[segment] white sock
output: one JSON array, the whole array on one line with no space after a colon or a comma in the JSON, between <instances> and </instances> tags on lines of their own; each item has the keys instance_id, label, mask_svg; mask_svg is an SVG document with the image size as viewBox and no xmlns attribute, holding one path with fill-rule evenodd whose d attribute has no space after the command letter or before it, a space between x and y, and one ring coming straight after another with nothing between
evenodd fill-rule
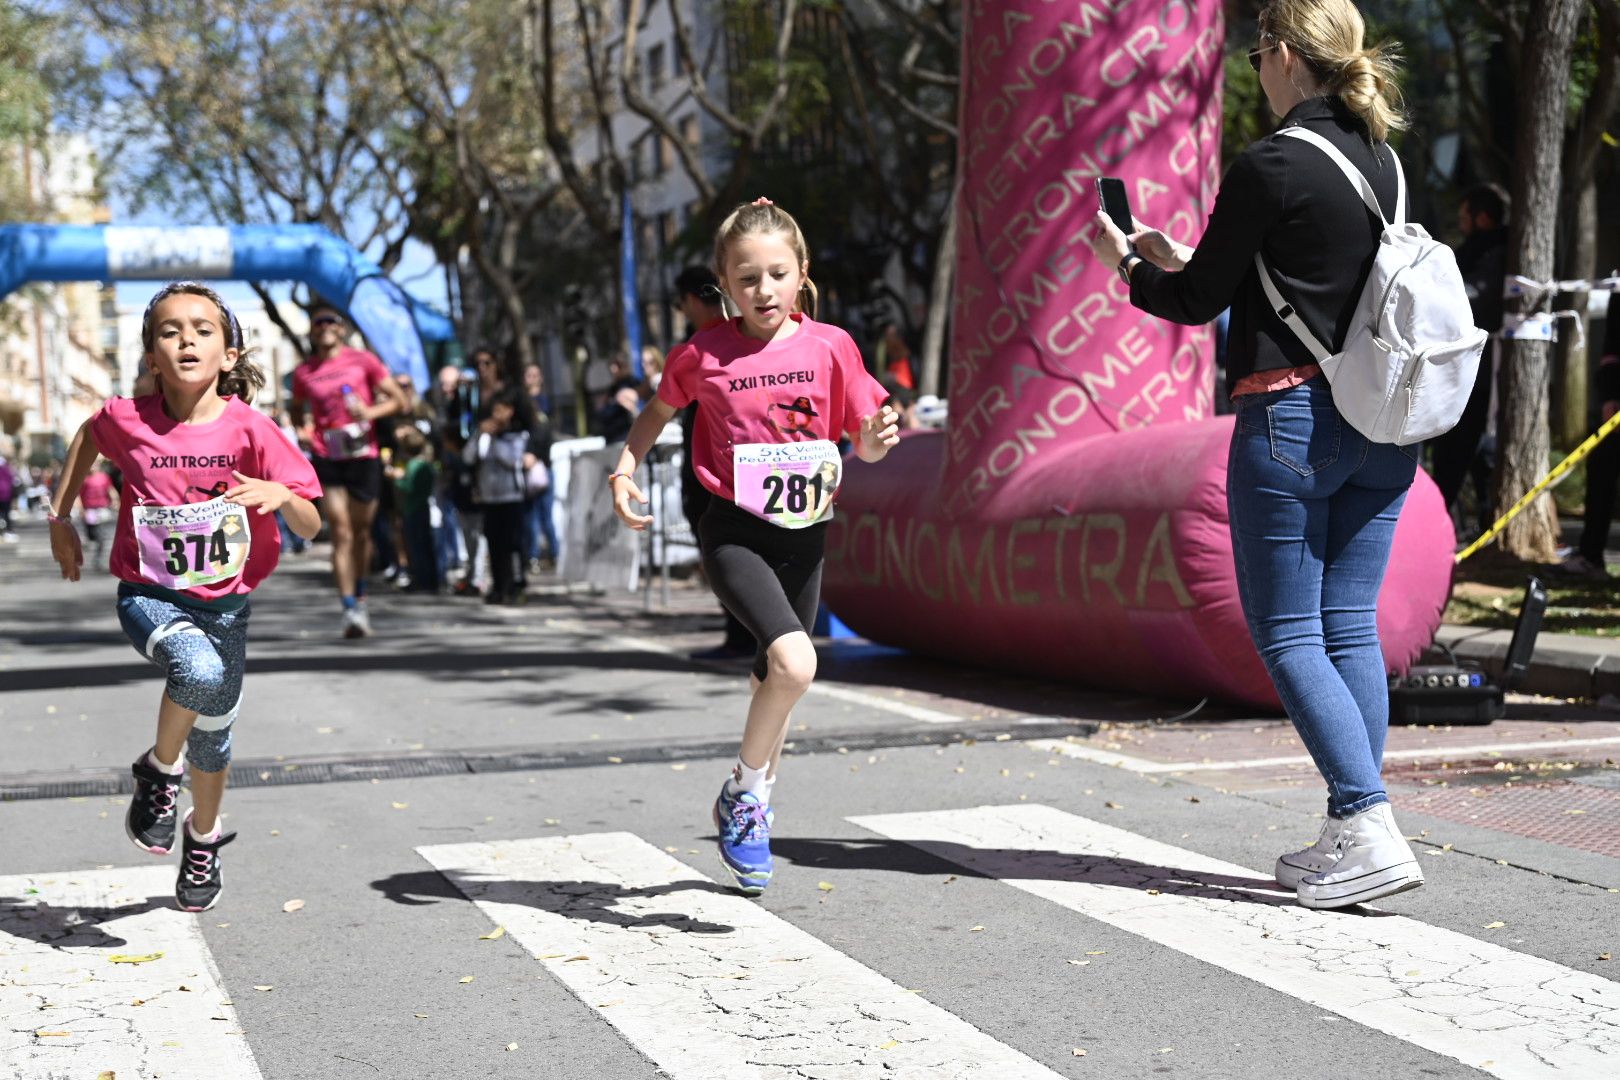
<instances>
[{"instance_id":1,"label":"white sock","mask_svg":"<svg viewBox=\"0 0 1620 1080\"><path fill-rule=\"evenodd\" d=\"M223 824L216 818L216 826L211 832L204 834L197 831L193 826L191 819L188 816L187 825L187 831L193 840L199 842L211 842L220 836Z\"/></svg>"},{"instance_id":2,"label":"white sock","mask_svg":"<svg viewBox=\"0 0 1620 1080\"><path fill-rule=\"evenodd\" d=\"M184 769L184 752L180 754L172 765L162 763L157 757L154 746L146 755L147 763L152 767L170 776L183 774Z\"/></svg>"},{"instance_id":3,"label":"white sock","mask_svg":"<svg viewBox=\"0 0 1620 1080\"><path fill-rule=\"evenodd\" d=\"M760 800L767 805L770 805L773 797L775 783L777 778L771 775L765 782L764 789Z\"/></svg>"},{"instance_id":4,"label":"white sock","mask_svg":"<svg viewBox=\"0 0 1620 1080\"><path fill-rule=\"evenodd\" d=\"M767 779L768 765L757 769L747 765L743 759L739 757L726 787L730 794L735 795L745 792L752 794L762 803L768 802L770 783Z\"/></svg>"}]
</instances>

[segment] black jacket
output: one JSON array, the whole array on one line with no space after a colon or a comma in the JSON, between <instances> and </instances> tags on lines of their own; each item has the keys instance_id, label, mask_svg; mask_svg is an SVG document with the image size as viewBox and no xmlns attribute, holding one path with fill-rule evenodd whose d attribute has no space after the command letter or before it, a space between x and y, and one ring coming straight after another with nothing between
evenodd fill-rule
<instances>
[{"instance_id":1,"label":"black jacket","mask_svg":"<svg viewBox=\"0 0 1620 1080\"><path fill-rule=\"evenodd\" d=\"M1508 231L1505 227L1491 230L1475 231L1465 239L1456 252L1457 265L1465 284L1476 327L1494 333L1501 331L1504 305L1503 288L1505 273Z\"/></svg>"},{"instance_id":2,"label":"black jacket","mask_svg":"<svg viewBox=\"0 0 1620 1080\"><path fill-rule=\"evenodd\" d=\"M1171 321L1191 325L1207 324L1229 305L1232 310L1228 341L1227 386L1256 371L1308 365L1315 359L1268 306L1252 261L1257 249L1263 254L1283 295L1318 338L1335 351L1342 348L1362 287L1368 277L1382 227L1335 164L1314 145L1273 133L1249 146L1227 171L1202 238L1184 270L1172 273L1139 263L1132 274L1131 301L1138 308ZM1284 119L1281 127L1303 125L1327 138L1368 178L1387 217L1393 209L1398 185L1390 147L1371 143L1363 123L1334 96L1300 102Z\"/></svg>"}]
</instances>

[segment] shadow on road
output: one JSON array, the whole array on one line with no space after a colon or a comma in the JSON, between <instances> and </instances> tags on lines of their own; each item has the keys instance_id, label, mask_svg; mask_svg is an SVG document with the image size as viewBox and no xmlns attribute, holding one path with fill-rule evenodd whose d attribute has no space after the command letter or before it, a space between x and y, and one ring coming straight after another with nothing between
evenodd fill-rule
<instances>
[{"instance_id":1,"label":"shadow on road","mask_svg":"<svg viewBox=\"0 0 1620 1080\"><path fill-rule=\"evenodd\" d=\"M396 874L370 884L392 902L417 907L445 900L478 901L518 905L569 917L629 929L663 926L686 933L723 934L734 932L733 926L701 921L676 912L630 913L615 909L620 902L690 892L730 895L732 891L708 880L694 879L645 888L627 888L607 883L570 880L542 881L500 879L456 872L421 871Z\"/></svg>"}]
</instances>

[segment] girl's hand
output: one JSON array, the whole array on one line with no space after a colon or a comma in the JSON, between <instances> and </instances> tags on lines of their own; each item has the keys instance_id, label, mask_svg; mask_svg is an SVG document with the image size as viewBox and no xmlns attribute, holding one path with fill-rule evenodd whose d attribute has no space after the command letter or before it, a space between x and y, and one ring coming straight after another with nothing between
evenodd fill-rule
<instances>
[{"instance_id":1,"label":"girl's hand","mask_svg":"<svg viewBox=\"0 0 1620 1080\"><path fill-rule=\"evenodd\" d=\"M861 425L856 447L857 456L863 461L874 462L882 459L891 447L899 443L899 414L890 406L885 404L876 415L861 417Z\"/></svg>"},{"instance_id":2,"label":"girl's hand","mask_svg":"<svg viewBox=\"0 0 1620 1080\"><path fill-rule=\"evenodd\" d=\"M629 506L632 500L644 506L648 505L648 499L639 488L632 477L618 476L610 480L610 489L613 497L615 514L633 531L644 531L653 520L651 516L639 514Z\"/></svg>"},{"instance_id":3,"label":"girl's hand","mask_svg":"<svg viewBox=\"0 0 1620 1080\"><path fill-rule=\"evenodd\" d=\"M258 513L262 516L270 514L287 504L293 493L283 485L273 481L250 478L233 469L232 474L239 483L224 494L226 500L245 507L259 507Z\"/></svg>"},{"instance_id":4,"label":"girl's hand","mask_svg":"<svg viewBox=\"0 0 1620 1080\"><path fill-rule=\"evenodd\" d=\"M50 522L49 529L52 556L60 567L63 579L69 581L78 581L83 563L82 546L75 527L70 520L58 522Z\"/></svg>"}]
</instances>

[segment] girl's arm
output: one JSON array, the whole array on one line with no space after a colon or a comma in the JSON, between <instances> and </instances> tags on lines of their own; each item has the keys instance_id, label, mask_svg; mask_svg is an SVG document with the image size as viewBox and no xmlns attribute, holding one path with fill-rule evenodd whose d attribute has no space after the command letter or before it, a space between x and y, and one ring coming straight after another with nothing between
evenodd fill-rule
<instances>
[{"instance_id":1,"label":"girl's arm","mask_svg":"<svg viewBox=\"0 0 1620 1080\"><path fill-rule=\"evenodd\" d=\"M83 561L81 544L70 517L73 505L78 499L82 483L101 455L93 435L90 421L86 421L76 434L70 446L62 475L50 505L49 524L52 554L60 567L64 580L78 581Z\"/></svg>"},{"instance_id":2,"label":"girl's arm","mask_svg":"<svg viewBox=\"0 0 1620 1080\"><path fill-rule=\"evenodd\" d=\"M237 485L224 493L224 499L246 507L257 507L260 515L270 514L279 510L292 532L307 540L313 539L319 531L320 519L313 502L293 492L285 485L273 480L253 478L233 469L232 475L237 481Z\"/></svg>"},{"instance_id":3,"label":"girl's arm","mask_svg":"<svg viewBox=\"0 0 1620 1080\"><path fill-rule=\"evenodd\" d=\"M319 514L313 502L301 496L289 492L288 499L280 508L282 515L290 530L303 539L312 541L319 532L320 526Z\"/></svg>"},{"instance_id":4,"label":"girl's arm","mask_svg":"<svg viewBox=\"0 0 1620 1080\"><path fill-rule=\"evenodd\" d=\"M630 508L631 499L645 506L648 500L634 482L633 475L663 429L677 410L660 399L655 398L648 402L637 417L628 435L618 463L608 483L617 515L628 527L641 532L654 519L637 513Z\"/></svg>"}]
</instances>

